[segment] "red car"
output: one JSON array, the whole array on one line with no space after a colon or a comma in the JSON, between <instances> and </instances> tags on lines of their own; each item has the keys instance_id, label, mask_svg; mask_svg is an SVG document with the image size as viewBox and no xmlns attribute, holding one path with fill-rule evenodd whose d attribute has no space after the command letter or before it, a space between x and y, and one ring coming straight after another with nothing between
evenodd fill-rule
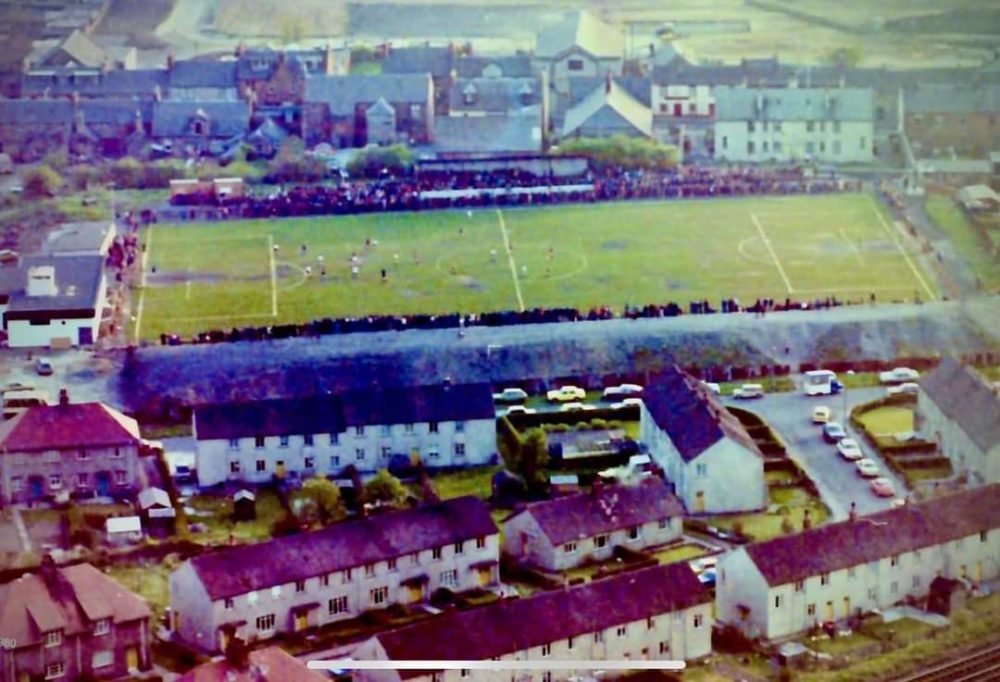
<instances>
[{"instance_id":1,"label":"red car","mask_svg":"<svg viewBox=\"0 0 1000 682\"><path fill-rule=\"evenodd\" d=\"M889 479L882 477L871 480L870 486L873 493L880 497L895 497L895 491L892 483Z\"/></svg>"}]
</instances>

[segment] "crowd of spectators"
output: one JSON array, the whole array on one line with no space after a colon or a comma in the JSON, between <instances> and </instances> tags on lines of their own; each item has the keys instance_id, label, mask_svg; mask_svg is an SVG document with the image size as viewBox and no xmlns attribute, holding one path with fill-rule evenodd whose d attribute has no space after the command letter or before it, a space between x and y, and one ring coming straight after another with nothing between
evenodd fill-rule
<instances>
[{"instance_id":1,"label":"crowd of spectators","mask_svg":"<svg viewBox=\"0 0 1000 682\"><path fill-rule=\"evenodd\" d=\"M160 211L159 218L165 220L210 220L342 214L536 204L593 202L615 200L830 193L860 189L860 183L833 175L814 176L801 167L762 169L745 167L707 168L683 166L665 171L636 171L616 170L571 177L540 176L515 169L504 172L427 173L409 177L357 182L343 181L335 185L309 185L274 191L266 195L219 196L209 192L178 195L171 199L171 206Z\"/></svg>"}]
</instances>

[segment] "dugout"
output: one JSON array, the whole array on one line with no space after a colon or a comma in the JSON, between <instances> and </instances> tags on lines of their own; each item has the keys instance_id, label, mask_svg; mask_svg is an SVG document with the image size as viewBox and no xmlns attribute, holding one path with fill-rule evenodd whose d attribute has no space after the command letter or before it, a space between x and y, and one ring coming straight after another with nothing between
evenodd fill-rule
<instances>
[{"instance_id":1,"label":"dugout","mask_svg":"<svg viewBox=\"0 0 1000 682\"><path fill-rule=\"evenodd\" d=\"M572 178L585 176L589 170L589 164L587 158L580 156L555 156L533 155L529 156L513 156L482 158L419 160L414 167L418 177L453 176L464 174L492 173L500 175L507 174L528 174L541 178Z\"/></svg>"}]
</instances>

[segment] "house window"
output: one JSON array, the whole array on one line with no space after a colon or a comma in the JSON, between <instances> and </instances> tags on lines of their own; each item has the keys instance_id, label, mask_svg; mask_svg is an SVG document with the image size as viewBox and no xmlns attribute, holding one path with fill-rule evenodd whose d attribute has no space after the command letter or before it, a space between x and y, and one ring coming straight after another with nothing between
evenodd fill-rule
<instances>
[{"instance_id":1,"label":"house window","mask_svg":"<svg viewBox=\"0 0 1000 682\"><path fill-rule=\"evenodd\" d=\"M94 628L94 635L100 636L101 635L107 635L110 631L110 619L102 619L97 621L96 622Z\"/></svg>"},{"instance_id":2,"label":"house window","mask_svg":"<svg viewBox=\"0 0 1000 682\"><path fill-rule=\"evenodd\" d=\"M668 518L663 518L658 520L658 530L664 530L668 529L670 522Z\"/></svg>"},{"instance_id":3,"label":"house window","mask_svg":"<svg viewBox=\"0 0 1000 682\"><path fill-rule=\"evenodd\" d=\"M281 435L279 438L279 447L283 448L287 448L289 445L289 435Z\"/></svg>"},{"instance_id":4,"label":"house window","mask_svg":"<svg viewBox=\"0 0 1000 682\"><path fill-rule=\"evenodd\" d=\"M85 461L89 459L89 453L84 449L82 448L77 451L77 459L80 461Z\"/></svg>"},{"instance_id":5,"label":"house window","mask_svg":"<svg viewBox=\"0 0 1000 682\"><path fill-rule=\"evenodd\" d=\"M428 427L429 434L430 433L438 433L439 431L439 423L437 422L429 422Z\"/></svg>"},{"instance_id":6,"label":"house window","mask_svg":"<svg viewBox=\"0 0 1000 682\"><path fill-rule=\"evenodd\" d=\"M755 122L753 121L748 121L747 124L747 132L751 133L755 132Z\"/></svg>"},{"instance_id":7,"label":"house window","mask_svg":"<svg viewBox=\"0 0 1000 682\"><path fill-rule=\"evenodd\" d=\"M263 449L265 446L265 436L255 436L255 449Z\"/></svg>"},{"instance_id":8,"label":"house window","mask_svg":"<svg viewBox=\"0 0 1000 682\"><path fill-rule=\"evenodd\" d=\"M597 643L603 643L604 639L603 631L599 631L594 633L594 642Z\"/></svg>"},{"instance_id":9,"label":"house window","mask_svg":"<svg viewBox=\"0 0 1000 682\"><path fill-rule=\"evenodd\" d=\"M79 473L81 474L77 474L77 487L82 488L87 487L88 483L88 474L84 473Z\"/></svg>"},{"instance_id":10,"label":"house window","mask_svg":"<svg viewBox=\"0 0 1000 682\"><path fill-rule=\"evenodd\" d=\"M551 644L544 644L541 648L541 656L546 657L551 655Z\"/></svg>"},{"instance_id":11,"label":"house window","mask_svg":"<svg viewBox=\"0 0 1000 682\"><path fill-rule=\"evenodd\" d=\"M455 424L455 432L458 433L464 433L465 429L465 422L463 421L456 421Z\"/></svg>"},{"instance_id":12,"label":"house window","mask_svg":"<svg viewBox=\"0 0 1000 682\"><path fill-rule=\"evenodd\" d=\"M224 603L224 607L226 610L230 610L234 608L235 604L233 598L226 598Z\"/></svg>"},{"instance_id":13,"label":"house window","mask_svg":"<svg viewBox=\"0 0 1000 682\"><path fill-rule=\"evenodd\" d=\"M890 565L893 567L898 567L899 565L899 557L900 556L896 555L891 557L890 561Z\"/></svg>"},{"instance_id":14,"label":"house window","mask_svg":"<svg viewBox=\"0 0 1000 682\"><path fill-rule=\"evenodd\" d=\"M365 450L362 448L357 448L356 451L356 460L361 461L365 459Z\"/></svg>"},{"instance_id":15,"label":"house window","mask_svg":"<svg viewBox=\"0 0 1000 682\"><path fill-rule=\"evenodd\" d=\"M256 590L251 592L247 593L247 600L248 604L252 605L256 604L258 600L258 596Z\"/></svg>"},{"instance_id":16,"label":"house window","mask_svg":"<svg viewBox=\"0 0 1000 682\"><path fill-rule=\"evenodd\" d=\"M594 537L594 545L595 549L599 549L603 548L607 545L608 541L608 535L599 535Z\"/></svg>"},{"instance_id":17,"label":"house window","mask_svg":"<svg viewBox=\"0 0 1000 682\"><path fill-rule=\"evenodd\" d=\"M622 626L617 627L616 633L617 637L621 638L626 636L627 632L627 626L624 625Z\"/></svg>"},{"instance_id":18,"label":"house window","mask_svg":"<svg viewBox=\"0 0 1000 682\"><path fill-rule=\"evenodd\" d=\"M54 474L49 476L49 487L53 490L57 490L62 488L62 480L61 475Z\"/></svg>"},{"instance_id":19,"label":"house window","mask_svg":"<svg viewBox=\"0 0 1000 682\"><path fill-rule=\"evenodd\" d=\"M750 154L754 154L755 152L755 145L753 141L748 141L747 144L747 153Z\"/></svg>"},{"instance_id":20,"label":"house window","mask_svg":"<svg viewBox=\"0 0 1000 682\"><path fill-rule=\"evenodd\" d=\"M122 457L122 453L120 448L116 447L112 452L112 457L115 458L120 458Z\"/></svg>"},{"instance_id":21,"label":"house window","mask_svg":"<svg viewBox=\"0 0 1000 682\"><path fill-rule=\"evenodd\" d=\"M464 554L464 542L458 542L454 544L454 555L460 555Z\"/></svg>"},{"instance_id":22,"label":"house window","mask_svg":"<svg viewBox=\"0 0 1000 682\"><path fill-rule=\"evenodd\" d=\"M807 606L807 615L810 616L815 616L816 611L816 607L815 603L809 603Z\"/></svg>"},{"instance_id":23,"label":"house window","mask_svg":"<svg viewBox=\"0 0 1000 682\"><path fill-rule=\"evenodd\" d=\"M695 614L693 617L693 627L697 629L702 627L703 623L703 616L700 614Z\"/></svg>"},{"instance_id":24,"label":"house window","mask_svg":"<svg viewBox=\"0 0 1000 682\"><path fill-rule=\"evenodd\" d=\"M11 480L12 490L15 492L21 492L23 489L23 481L22 477L16 476L18 477L12 477Z\"/></svg>"},{"instance_id":25,"label":"house window","mask_svg":"<svg viewBox=\"0 0 1000 682\"><path fill-rule=\"evenodd\" d=\"M304 469L313 469L315 462L313 457L304 457Z\"/></svg>"},{"instance_id":26,"label":"house window","mask_svg":"<svg viewBox=\"0 0 1000 682\"><path fill-rule=\"evenodd\" d=\"M774 601L774 607L779 609L782 605L782 600L783 602L781 595L776 595Z\"/></svg>"},{"instance_id":27,"label":"house window","mask_svg":"<svg viewBox=\"0 0 1000 682\"><path fill-rule=\"evenodd\" d=\"M707 476L707 464L701 463L696 464L696 476L703 477Z\"/></svg>"},{"instance_id":28,"label":"house window","mask_svg":"<svg viewBox=\"0 0 1000 682\"><path fill-rule=\"evenodd\" d=\"M575 645L575 638L571 637L567 639L567 649L572 651L574 649Z\"/></svg>"},{"instance_id":29,"label":"house window","mask_svg":"<svg viewBox=\"0 0 1000 682\"><path fill-rule=\"evenodd\" d=\"M306 446L314 446L314 436L311 434L303 434L303 444Z\"/></svg>"},{"instance_id":30,"label":"house window","mask_svg":"<svg viewBox=\"0 0 1000 682\"><path fill-rule=\"evenodd\" d=\"M854 578L856 573L856 571L855 567L849 567L847 573L848 578Z\"/></svg>"},{"instance_id":31,"label":"house window","mask_svg":"<svg viewBox=\"0 0 1000 682\"><path fill-rule=\"evenodd\" d=\"M773 144L773 149L774 153L779 154L783 151L783 145L781 141L774 141Z\"/></svg>"},{"instance_id":32,"label":"house window","mask_svg":"<svg viewBox=\"0 0 1000 682\"><path fill-rule=\"evenodd\" d=\"M797 592L802 592L804 587L804 583L800 580L801 581L796 581L794 584L794 591Z\"/></svg>"},{"instance_id":33,"label":"house window","mask_svg":"<svg viewBox=\"0 0 1000 682\"><path fill-rule=\"evenodd\" d=\"M121 485L125 485L127 481L127 476L125 471L117 470L115 473L115 478L116 484Z\"/></svg>"},{"instance_id":34,"label":"house window","mask_svg":"<svg viewBox=\"0 0 1000 682\"><path fill-rule=\"evenodd\" d=\"M404 432L407 433L413 433L414 429L414 424L412 423L408 423L404 424Z\"/></svg>"},{"instance_id":35,"label":"house window","mask_svg":"<svg viewBox=\"0 0 1000 682\"><path fill-rule=\"evenodd\" d=\"M355 435L358 436L363 436L365 427L362 425L358 425L356 426L355 427Z\"/></svg>"},{"instance_id":36,"label":"house window","mask_svg":"<svg viewBox=\"0 0 1000 682\"><path fill-rule=\"evenodd\" d=\"M437 459L439 456L439 452L436 450L432 450L428 452L428 458L433 459Z\"/></svg>"},{"instance_id":37,"label":"house window","mask_svg":"<svg viewBox=\"0 0 1000 682\"><path fill-rule=\"evenodd\" d=\"M370 591L370 595L372 603L377 606L385 603L388 598L388 588L384 586L382 587L375 588Z\"/></svg>"},{"instance_id":38,"label":"house window","mask_svg":"<svg viewBox=\"0 0 1000 682\"><path fill-rule=\"evenodd\" d=\"M230 450L238 450L239 448L240 438L230 438L228 442L228 446Z\"/></svg>"},{"instance_id":39,"label":"house window","mask_svg":"<svg viewBox=\"0 0 1000 682\"><path fill-rule=\"evenodd\" d=\"M352 569L346 569L342 575L342 584L347 584L351 582L352 578Z\"/></svg>"},{"instance_id":40,"label":"house window","mask_svg":"<svg viewBox=\"0 0 1000 682\"><path fill-rule=\"evenodd\" d=\"M567 67L569 71L582 71L584 67L584 63L582 59L570 59L567 63Z\"/></svg>"},{"instance_id":41,"label":"house window","mask_svg":"<svg viewBox=\"0 0 1000 682\"><path fill-rule=\"evenodd\" d=\"M825 141L820 141L819 144L819 152L821 153L825 153L826 149Z\"/></svg>"},{"instance_id":42,"label":"house window","mask_svg":"<svg viewBox=\"0 0 1000 682\"><path fill-rule=\"evenodd\" d=\"M545 671L542 678L542 682L551 682L553 681L552 672L550 671Z\"/></svg>"},{"instance_id":43,"label":"house window","mask_svg":"<svg viewBox=\"0 0 1000 682\"><path fill-rule=\"evenodd\" d=\"M266 461L262 459L258 459L260 460L256 460L256 472L262 472L266 471Z\"/></svg>"},{"instance_id":44,"label":"house window","mask_svg":"<svg viewBox=\"0 0 1000 682\"><path fill-rule=\"evenodd\" d=\"M45 638L45 647L48 648L58 646L62 643L62 632L58 630L46 633Z\"/></svg>"},{"instance_id":45,"label":"house window","mask_svg":"<svg viewBox=\"0 0 1000 682\"><path fill-rule=\"evenodd\" d=\"M454 448L454 452L456 456L465 456L465 443L455 443Z\"/></svg>"},{"instance_id":46,"label":"house window","mask_svg":"<svg viewBox=\"0 0 1000 682\"><path fill-rule=\"evenodd\" d=\"M297 580L295 583L295 589L296 593L300 593L305 592L306 586L305 580Z\"/></svg>"},{"instance_id":47,"label":"house window","mask_svg":"<svg viewBox=\"0 0 1000 682\"><path fill-rule=\"evenodd\" d=\"M982 543L986 543L987 541L988 531L983 531L981 532L980 533L980 542Z\"/></svg>"},{"instance_id":48,"label":"house window","mask_svg":"<svg viewBox=\"0 0 1000 682\"><path fill-rule=\"evenodd\" d=\"M330 455L330 467L335 468L340 466L340 457L337 455Z\"/></svg>"},{"instance_id":49,"label":"house window","mask_svg":"<svg viewBox=\"0 0 1000 682\"><path fill-rule=\"evenodd\" d=\"M388 565L388 570L391 571L396 571L397 569L397 560L395 559L389 559L387 563Z\"/></svg>"},{"instance_id":50,"label":"house window","mask_svg":"<svg viewBox=\"0 0 1000 682\"><path fill-rule=\"evenodd\" d=\"M256 622L256 627L258 631L265 632L272 631L274 630L276 621L275 614L268 614L257 617Z\"/></svg>"},{"instance_id":51,"label":"house window","mask_svg":"<svg viewBox=\"0 0 1000 682\"><path fill-rule=\"evenodd\" d=\"M329 436L329 444L332 445L338 445L339 441L339 436L335 433L331 433Z\"/></svg>"},{"instance_id":52,"label":"house window","mask_svg":"<svg viewBox=\"0 0 1000 682\"><path fill-rule=\"evenodd\" d=\"M913 576L912 579L912 588L916 589L920 587L921 583L921 579L920 576Z\"/></svg>"},{"instance_id":53,"label":"house window","mask_svg":"<svg viewBox=\"0 0 1000 682\"><path fill-rule=\"evenodd\" d=\"M468 678L472 675L471 674L469 669L461 669L460 672L460 677L464 679Z\"/></svg>"},{"instance_id":54,"label":"house window","mask_svg":"<svg viewBox=\"0 0 1000 682\"><path fill-rule=\"evenodd\" d=\"M440 584L445 587L456 587L458 584L458 576L456 568L451 570L440 572Z\"/></svg>"},{"instance_id":55,"label":"house window","mask_svg":"<svg viewBox=\"0 0 1000 682\"><path fill-rule=\"evenodd\" d=\"M440 560L442 557L442 547L432 548L432 560Z\"/></svg>"},{"instance_id":56,"label":"house window","mask_svg":"<svg viewBox=\"0 0 1000 682\"><path fill-rule=\"evenodd\" d=\"M722 139L722 148L727 150L728 146L728 136L723 136Z\"/></svg>"},{"instance_id":57,"label":"house window","mask_svg":"<svg viewBox=\"0 0 1000 682\"><path fill-rule=\"evenodd\" d=\"M892 581L890 584L890 593L895 595L898 591L898 581Z\"/></svg>"},{"instance_id":58,"label":"house window","mask_svg":"<svg viewBox=\"0 0 1000 682\"><path fill-rule=\"evenodd\" d=\"M232 461L229 463L229 467L230 473L236 474L240 472L241 466L239 461Z\"/></svg>"},{"instance_id":59,"label":"house window","mask_svg":"<svg viewBox=\"0 0 1000 682\"><path fill-rule=\"evenodd\" d=\"M391 436L391 425L381 425L380 430L381 436L386 437Z\"/></svg>"},{"instance_id":60,"label":"house window","mask_svg":"<svg viewBox=\"0 0 1000 682\"><path fill-rule=\"evenodd\" d=\"M808 132L813 132L815 126L814 121L807 121L806 126L807 133Z\"/></svg>"},{"instance_id":61,"label":"house window","mask_svg":"<svg viewBox=\"0 0 1000 682\"><path fill-rule=\"evenodd\" d=\"M955 549L957 550L962 548L963 546L963 539L957 539L955 542Z\"/></svg>"},{"instance_id":62,"label":"house window","mask_svg":"<svg viewBox=\"0 0 1000 682\"><path fill-rule=\"evenodd\" d=\"M328 587L329 585L330 579L330 575L329 574L325 574L320 577L320 583L321 587Z\"/></svg>"},{"instance_id":63,"label":"house window","mask_svg":"<svg viewBox=\"0 0 1000 682\"><path fill-rule=\"evenodd\" d=\"M328 609L330 615L336 615L348 612L348 596L342 596L335 598L329 600Z\"/></svg>"},{"instance_id":64,"label":"house window","mask_svg":"<svg viewBox=\"0 0 1000 682\"><path fill-rule=\"evenodd\" d=\"M476 539L476 549L482 550L486 548L486 537L480 537Z\"/></svg>"},{"instance_id":65,"label":"house window","mask_svg":"<svg viewBox=\"0 0 1000 682\"><path fill-rule=\"evenodd\" d=\"M272 586L271 591L272 598L279 599L282 593L282 588L280 585Z\"/></svg>"},{"instance_id":66,"label":"house window","mask_svg":"<svg viewBox=\"0 0 1000 682\"><path fill-rule=\"evenodd\" d=\"M375 574L375 566L372 562L364 566L364 577L373 577Z\"/></svg>"},{"instance_id":67,"label":"house window","mask_svg":"<svg viewBox=\"0 0 1000 682\"><path fill-rule=\"evenodd\" d=\"M577 544L574 542L568 542L563 545L564 553L569 554L574 553L577 549Z\"/></svg>"},{"instance_id":68,"label":"house window","mask_svg":"<svg viewBox=\"0 0 1000 682\"><path fill-rule=\"evenodd\" d=\"M637 525L628 529L628 533L627 536L629 540L637 540L640 536L640 529Z\"/></svg>"},{"instance_id":69,"label":"house window","mask_svg":"<svg viewBox=\"0 0 1000 682\"><path fill-rule=\"evenodd\" d=\"M659 644L659 655L668 655L670 650L669 641L661 641Z\"/></svg>"},{"instance_id":70,"label":"house window","mask_svg":"<svg viewBox=\"0 0 1000 682\"><path fill-rule=\"evenodd\" d=\"M868 599L873 601L876 600L877 596L875 588L869 588L867 593Z\"/></svg>"},{"instance_id":71,"label":"house window","mask_svg":"<svg viewBox=\"0 0 1000 682\"><path fill-rule=\"evenodd\" d=\"M384 459L388 459L391 455L392 449L388 446L381 446L381 457Z\"/></svg>"},{"instance_id":72,"label":"house window","mask_svg":"<svg viewBox=\"0 0 1000 682\"><path fill-rule=\"evenodd\" d=\"M109 650L99 651L94 653L92 657L92 668L96 669L106 667L113 664L113 652Z\"/></svg>"},{"instance_id":73,"label":"house window","mask_svg":"<svg viewBox=\"0 0 1000 682\"><path fill-rule=\"evenodd\" d=\"M768 151L769 144L767 140L762 143L762 152L766 154Z\"/></svg>"},{"instance_id":74,"label":"house window","mask_svg":"<svg viewBox=\"0 0 1000 682\"><path fill-rule=\"evenodd\" d=\"M45 672L45 679L48 680L63 677L65 673L64 664L61 662L54 662L46 665Z\"/></svg>"},{"instance_id":75,"label":"house window","mask_svg":"<svg viewBox=\"0 0 1000 682\"><path fill-rule=\"evenodd\" d=\"M823 573L820 577L820 582L821 586L825 586L829 585L830 580L829 579L829 574L827 573Z\"/></svg>"},{"instance_id":76,"label":"house window","mask_svg":"<svg viewBox=\"0 0 1000 682\"><path fill-rule=\"evenodd\" d=\"M866 143L866 139L865 137L861 137L859 141L859 147L863 152L867 147Z\"/></svg>"}]
</instances>

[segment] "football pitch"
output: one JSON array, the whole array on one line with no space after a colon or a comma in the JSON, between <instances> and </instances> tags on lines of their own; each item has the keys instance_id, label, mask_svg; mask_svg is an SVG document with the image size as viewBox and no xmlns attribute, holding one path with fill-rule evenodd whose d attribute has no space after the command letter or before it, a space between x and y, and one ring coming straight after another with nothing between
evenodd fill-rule
<instances>
[{"instance_id":1,"label":"football pitch","mask_svg":"<svg viewBox=\"0 0 1000 682\"><path fill-rule=\"evenodd\" d=\"M873 292L880 301L937 298L937 284L920 266L892 223L892 216L868 194L834 195L560 205L551 207L459 210L155 225L145 229L143 271L135 296L133 332L137 338L156 339L162 332L187 336L200 331L375 314L464 313L558 307L593 307L677 303L686 308L689 301L707 299L717 308L722 298L735 297L746 306L758 298L810 300L834 295L842 299L867 299Z\"/></svg>"}]
</instances>

